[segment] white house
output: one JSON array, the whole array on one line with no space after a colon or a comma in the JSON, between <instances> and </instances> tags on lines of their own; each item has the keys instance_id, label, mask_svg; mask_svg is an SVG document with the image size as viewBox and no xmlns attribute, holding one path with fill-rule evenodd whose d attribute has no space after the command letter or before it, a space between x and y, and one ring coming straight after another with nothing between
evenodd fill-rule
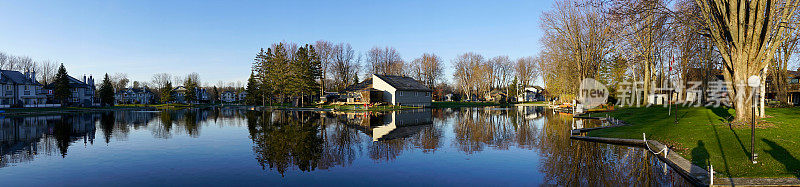
<instances>
[{"instance_id":1,"label":"white house","mask_svg":"<svg viewBox=\"0 0 800 187\"><path fill-rule=\"evenodd\" d=\"M409 77L373 74L372 79L372 88L383 92L382 100L391 104L401 106L430 106L432 101L431 96L432 90L425 86L420 82Z\"/></svg>"},{"instance_id":2,"label":"white house","mask_svg":"<svg viewBox=\"0 0 800 187\"><path fill-rule=\"evenodd\" d=\"M31 72L21 73L17 71L4 70L0 70L0 108L4 108L11 107L15 105L27 107L39 107L46 103L46 97L42 92L42 84L41 84L35 80L36 72Z\"/></svg>"},{"instance_id":3,"label":"white house","mask_svg":"<svg viewBox=\"0 0 800 187\"><path fill-rule=\"evenodd\" d=\"M224 102L233 102L237 101L236 94L232 91L224 91L220 96L220 100Z\"/></svg>"}]
</instances>

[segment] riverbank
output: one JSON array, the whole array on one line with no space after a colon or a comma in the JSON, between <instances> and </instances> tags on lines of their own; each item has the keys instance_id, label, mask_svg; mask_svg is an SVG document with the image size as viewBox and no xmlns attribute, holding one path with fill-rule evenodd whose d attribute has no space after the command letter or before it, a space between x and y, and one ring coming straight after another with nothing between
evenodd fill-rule
<instances>
[{"instance_id":1,"label":"riverbank","mask_svg":"<svg viewBox=\"0 0 800 187\"><path fill-rule=\"evenodd\" d=\"M423 107L398 106L392 105L387 105L377 106L367 107L355 105L322 105L317 107L317 108L326 109L330 109L336 111L370 111L374 112L389 111L401 110L414 109L418 109Z\"/></svg>"},{"instance_id":2,"label":"riverbank","mask_svg":"<svg viewBox=\"0 0 800 187\"><path fill-rule=\"evenodd\" d=\"M679 108L677 112L678 118L677 125L675 121L675 116L668 116L668 109L661 107L652 107L648 108L624 108L609 112L594 114L592 116L602 116L607 115L626 122L631 125L597 130L588 133L588 136L597 137L633 139L642 139L642 133L647 134L647 138L659 141L670 147L680 155L700 167L707 168L710 163L721 177L742 178L800 178L800 173L800 147L800 108L769 108L766 112L768 117L761 120L756 130L756 152L759 156L757 164L752 164L749 159L750 151L750 126L730 124L728 120L735 111L724 108Z\"/></svg>"},{"instance_id":3,"label":"riverbank","mask_svg":"<svg viewBox=\"0 0 800 187\"><path fill-rule=\"evenodd\" d=\"M504 103L490 102L466 102L446 101L439 101L435 102L431 102L431 108L449 108L470 107L476 107L495 106L513 106L513 104Z\"/></svg>"},{"instance_id":4,"label":"riverbank","mask_svg":"<svg viewBox=\"0 0 800 187\"><path fill-rule=\"evenodd\" d=\"M45 108L18 108L0 109L0 116L20 116L39 115L62 114L67 114L91 112L113 111L126 110L168 110L175 109L198 108L212 107L217 105L213 104L169 104L149 105L131 104L129 105L120 105L108 107L67 107Z\"/></svg>"}]
</instances>

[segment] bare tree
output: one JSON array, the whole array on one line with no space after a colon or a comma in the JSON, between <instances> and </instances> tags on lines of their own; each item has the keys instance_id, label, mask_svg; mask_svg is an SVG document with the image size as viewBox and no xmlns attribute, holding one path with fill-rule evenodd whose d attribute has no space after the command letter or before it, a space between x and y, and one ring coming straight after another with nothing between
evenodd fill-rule
<instances>
[{"instance_id":1,"label":"bare tree","mask_svg":"<svg viewBox=\"0 0 800 187\"><path fill-rule=\"evenodd\" d=\"M5 69L6 66L11 57L4 52L0 51L0 69Z\"/></svg>"},{"instance_id":2,"label":"bare tree","mask_svg":"<svg viewBox=\"0 0 800 187\"><path fill-rule=\"evenodd\" d=\"M701 14L705 19L705 25L709 35L714 42L724 61L724 77L733 84L728 89L729 95L734 96L733 100L737 121L746 121L754 117L748 111L751 101L743 96L751 92L749 87L736 85L745 85L749 76L761 74L762 70L774 59L776 50L798 29L786 29L797 27L797 19L794 19L799 1L795 0L776 1L770 0L737 1L711 0L695 0L701 9Z\"/></svg>"},{"instance_id":3,"label":"bare tree","mask_svg":"<svg viewBox=\"0 0 800 187\"><path fill-rule=\"evenodd\" d=\"M154 74L151 81L152 85L158 88L159 89L166 87L167 85L172 83L172 77L170 74L166 73L156 73L158 74Z\"/></svg>"},{"instance_id":4,"label":"bare tree","mask_svg":"<svg viewBox=\"0 0 800 187\"><path fill-rule=\"evenodd\" d=\"M45 61L40 62L42 63L38 63L37 73L38 77L40 83L45 84L45 85L50 83L55 79L55 75L59 67L59 63L53 61L47 60Z\"/></svg>"},{"instance_id":5,"label":"bare tree","mask_svg":"<svg viewBox=\"0 0 800 187\"><path fill-rule=\"evenodd\" d=\"M333 62L330 67L330 71L333 75L333 79L336 91L340 91L349 85L354 83L354 78L357 74L359 66L355 60L355 53L350 44L342 43L334 45L331 55Z\"/></svg>"},{"instance_id":6,"label":"bare tree","mask_svg":"<svg viewBox=\"0 0 800 187\"><path fill-rule=\"evenodd\" d=\"M117 91L122 90L126 88L130 81L127 74L125 73L116 73L112 75L111 74L110 78L112 85L112 86L116 92Z\"/></svg>"},{"instance_id":7,"label":"bare tree","mask_svg":"<svg viewBox=\"0 0 800 187\"><path fill-rule=\"evenodd\" d=\"M540 70L536 61L533 57L524 57L518 59L514 67L514 72L517 79L522 87L527 87L532 86L533 82L538 75Z\"/></svg>"},{"instance_id":8,"label":"bare tree","mask_svg":"<svg viewBox=\"0 0 800 187\"><path fill-rule=\"evenodd\" d=\"M398 75L404 75L408 72L403 71L404 63L399 53L395 48L391 47L380 48L378 47L374 47L367 52L367 57L368 73L371 74Z\"/></svg>"},{"instance_id":9,"label":"bare tree","mask_svg":"<svg viewBox=\"0 0 800 187\"><path fill-rule=\"evenodd\" d=\"M454 77L458 90L462 91L466 96L467 100L475 99L471 95L476 92L479 86L479 80L484 78L480 77L481 71L481 67L485 62L484 57L476 53L470 52L458 56L457 58L453 60L454 70L455 68Z\"/></svg>"},{"instance_id":10,"label":"bare tree","mask_svg":"<svg viewBox=\"0 0 800 187\"><path fill-rule=\"evenodd\" d=\"M443 63L440 57L432 53L424 53L422 56L412 61L407 69L409 71L409 75L417 80L421 81L430 88L434 88L437 82L442 79L443 71Z\"/></svg>"},{"instance_id":11,"label":"bare tree","mask_svg":"<svg viewBox=\"0 0 800 187\"><path fill-rule=\"evenodd\" d=\"M322 72L322 76L320 81L321 85L321 92L324 93L326 88L327 88L326 84L326 80L329 78L328 74L331 62L332 62L332 58L333 44L328 41L320 40L315 43L314 48L317 54L320 59L322 68L321 67Z\"/></svg>"}]
</instances>

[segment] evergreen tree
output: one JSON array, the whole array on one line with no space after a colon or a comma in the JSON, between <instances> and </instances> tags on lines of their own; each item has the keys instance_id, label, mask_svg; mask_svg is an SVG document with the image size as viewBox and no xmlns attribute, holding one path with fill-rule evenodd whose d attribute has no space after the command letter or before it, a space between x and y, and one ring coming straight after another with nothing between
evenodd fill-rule
<instances>
[{"instance_id":1,"label":"evergreen tree","mask_svg":"<svg viewBox=\"0 0 800 187\"><path fill-rule=\"evenodd\" d=\"M219 99L220 95L219 90L216 86L213 86L212 91L213 89L213 95L211 97L212 102L217 103L215 102L219 101ZM252 74L251 72L251 76L252 78Z\"/></svg>"},{"instance_id":2,"label":"evergreen tree","mask_svg":"<svg viewBox=\"0 0 800 187\"><path fill-rule=\"evenodd\" d=\"M248 80L246 91L247 94L245 99L245 103L249 105L254 105L261 101L260 96L260 92L258 91L259 87L258 82L256 79L255 75L252 71L251 74Z\"/></svg>"},{"instance_id":3,"label":"evergreen tree","mask_svg":"<svg viewBox=\"0 0 800 187\"><path fill-rule=\"evenodd\" d=\"M185 96L185 100L190 103L194 102L198 100L197 96L197 92L198 88L197 81L190 77L187 77L187 78L184 83L184 86L187 91L186 90Z\"/></svg>"},{"instance_id":4,"label":"evergreen tree","mask_svg":"<svg viewBox=\"0 0 800 187\"><path fill-rule=\"evenodd\" d=\"M62 105L63 106L71 96L71 93L69 85L69 80L67 72L63 64L64 63L62 63L59 68L56 75L55 79L53 83L53 89L54 99L59 101Z\"/></svg>"},{"instance_id":5,"label":"evergreen tree","mask_svg":"<svg viewBox=\"0 0 800 187\"><path fill-rule=\"evenodd\" d=\"M271 73L270 69L271 67L269 58L270 58L272 52L271 48L266 51L262 48L254 60L253 69L253 73L255 73L255 80L259 86L256 91L248 94L257 94L261 96L259 101L262 105L266 106L267 100L271 98L267 97L272 95L274 84L272 84L271 78L269 74Z\"/></svg>"},{"instance_id":6,"label":"evergreen tree","mask_svg":"<svg viewBox=\"0 0 800 187\"><path fill-rule=\"evenodd\" d=\"M163 88L162 87L160 91L161 95L161 102L163 103L167 103L171 101L172 101L172 84L171 82L167 82Z\"/></svg>"},{"instance_id":7,"label":"evergreen tree","mask_svg":"<svg viewBox=\"0 0 800 187\"><path fill-rule=\"evenodd\" d=\"M113 106L114 104L114 90L110 79L107 73L105 76L99 90L99 96L101 101L101 105L106 106Z\"/></svg>"},{"instance_id":8,"label":"evergreen tree","mask_svg":"<svg viewBox=\"0 0 800 187\"><path fill-rule=\"evenodd\" d=\"M509 96L514 97L519 97L521 93L519 91L519 85L518 81L516 77L513 78L511 85L509 85Z\"/></svg>"}]
</instances>

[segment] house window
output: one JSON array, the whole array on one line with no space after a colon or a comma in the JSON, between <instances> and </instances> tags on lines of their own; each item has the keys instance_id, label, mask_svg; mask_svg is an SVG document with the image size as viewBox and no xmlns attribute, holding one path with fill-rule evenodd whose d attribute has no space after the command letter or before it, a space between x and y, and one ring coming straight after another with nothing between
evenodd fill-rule
<instances>
[{"instance_id":1,"label":"house window","mask_svg":"<svg viewBox=\"0 0 800 187\"><path fill-rule=\"evenodd\" d=\"M425 95L426 96L430 96L431 93L430 92L426 92Z\"/></svg>"},{"instance_id":2,"label":"house window","mask_svg":"<svg viewBox=\"0 0 800 187\"><path fill-rule=\"evenodd\" d=\"M398 96L402 96L403 94L403 92L402 91L398 91Z\"/></svg>"}]
</instances>

